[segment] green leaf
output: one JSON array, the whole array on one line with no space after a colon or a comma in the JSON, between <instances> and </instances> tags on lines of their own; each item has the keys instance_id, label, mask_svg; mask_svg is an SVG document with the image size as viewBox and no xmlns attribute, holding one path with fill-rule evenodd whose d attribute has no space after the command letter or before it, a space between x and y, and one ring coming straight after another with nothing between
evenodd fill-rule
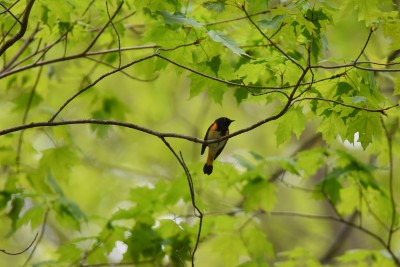
<instances>
[{"instance_id":1,"label":"green leaf","mask_svg":"<svg viewBox=\"0 0 400 267\"><path fill-rule=\"evenodd\" d=\"M243 100L247 99L249 95L249 91L245 88L241 87L234 89L234 95L236 99L238 105L239 104L243 102Z\"/></svg>"},{"instance_id":2,"label":"green leaf","mask_svg":"<svg viewBox=\"0 0 400 267\"><path fill-rule=\"evenodd\" d=\"M258 259L262 262L267 258L273 258L275 254L273 245L268 240L265 232L260 229L256 227L247 227L241 232L241 236L245 245L248 249L252 258ZM264 265L259 265L262 266Z\"/></svg>"},{"instance_id":3,"label":"green leaf","mask_svg":"<svg viewBox=\"0 0 400 267\"><path fill-rule=\"evenodd\" d=\"M263 28L273 29L277 29L278 27L282 22L285 17L284 15L277 15L270 19L265 19L258 21L258 25Z\"/></svg>"},{"instance_id":4,"label":"green leaf","mask_svg":"<svg viewBox=\"0 0 400 267\"><path fill-rule=\"evenodd\" d=\"M71 201L71 200L64 197L62 197L57 199L52 202L54 210L56 211L58 221L67 227L71 226L77 230L80 230L82 221L87 221L87 217L85 213L81 210L77 204Z\"/></svg>"},{"instance_id":5,"label":"green leaf","mask_svg":"<svg viewBox=\"0 0 400 267\"><path fill-rule=\"evenodd\" d=\"M341 183L337 180L343 175L347 171L341 168L334 168L328 175L318 186L318 187L332 202L332 203L336 204L339 202L340 198L340 191L342 187Z\"/></svg>"},{"instance_id":6,"label":"green leaf","mask_svg":"<svg viewBox=\"0 0 400 267\"><path fill-rule=\"evenodd\" d=\"M75 260L80 259L83 252L83 251L74 244L69 244L62 246L57 252L59 256L57 261L64 262L68 262L66 263L72 262Z\"/></svg>"},{"instance_id":7,"label":"green leaf","mask_svg":"<svg viewBox=\"0 0 400 267\"><path fill-rule=\"evenodd\" d=\"M350 126L348 127L347 138L352 138L348 141L353 141L355 144L354 134L358 132L359 134L358 143L359 141L365 150L372 141L374 137L378 139L382 137L382 129L380 119L380 115L374 113L366 112L361 112L359 116L352 120Z\"/></svg>"},{"instance_id":8,"label":"green leaf","mask_svg":"<svg viewBox=\"0 0 400 267\"><path fill-rule=\"evenodd\" d=\"M8 237L12 235L18 228L18 220L23 207L25 203L25 199L19 196L15 196L11 202L11 208L7 215L11 220L12 224L11 223L11 228L10 232L6 235Z\"/></svg>"},{"instance_id":9,"label":"green leaf","mask_svg":"<svg viewBox=\"0 0 400 267\"><path fill-rule=\"evenodd\" d=\"M299 171L297 169L295 161L291 158L289 157L277 156L273 156L271 157L267 157L265 160L268 162L274 162L279 163L281 167L285 170L290 172L291 173L296 175L300 175Z\"/></svg>"},{"instance_id":10,"label":"green leaf","mask_svg":"<svg viewBox=\"0 0 400 267\"><path fill-rule=\"evenodd\" d=\"M241 65L239 69L235 72L236 76L240 78L244 78L243 81L246 84L251 84L249 83L255 84L261 78L262 78L266 71L266 67L264 63L262 62L255 62L253 63L245 64Z\"/></svg>"},{"instance_id":11,"label":"green leaf","mask_svg":"<svg viewBox=\"0 0 400 267\"><path fill-rule=\"evenodd\" d=\"M234 157L242 167L244 167L248 170L252 170L256 167L255 164L246 158L240 155L234 155Z\"/></svg>"},{"instance_id":12,"label":"green leaf","mask_svg":"<svg viewBox=\"0 0 400 267\"><path fill-rule=\"evenodd\" d=\"M338 114L337 113L327 109L327 110L323 112L323 118L317 129L319 133L321 131L323 139L329 144L332 144L336 139L338 135L338 134L342 133L347 130L347 128L342 118L338 116Z\"/></svg>"},{"instance_id":13,"label":"green leaf","mask_svg":"<svg viewBox=\"0 0 400 267\"><path fill-rule=\"evenodd\" d=\"M199 27L203 26L202 24L190 18L186 18L185 15L179 12L175 12L174 14L171 14L163 10L161 13L164 19L165 24L173 26L175 25L179 25L188 24L195 27Z\"/></svg>"},{"instance_id":14,"label":"green leaf","mask_svg":"<svg viewBox=\"0 0 400 267\"><path fill-rule=\"evenodd\" d=\"M225 10L226 0L218 0L214 1L209 1L202 3L202 6L207 9L213 11L217 13L221 13Z\"/></svg>"},{"instance_id":15,"label":"green leaf","mask_svg":"<svg viewBox=\"0 0 400 267\"><path fill-rule=\"evenodd\" d=\"M18 221L17 226L18 224L18 228L29 223L32 230L36 229L37 227L43 223L44 223L44 215L46 211L46 210L45 206L41 205L36 205L25 212L22 216Z\"/></svg>"},{"instance_id":16,"label":"green leaf","mask_svg":"<svg viewBox=\"0 0 400 267\"><path fill-rule=\"evenodd\" d=\"M336 92L335 96L337 96L339 100L340 100L342 96L346 96L351 94L349 93L354 91L354 90L353 86L346 82L339 82L336 88Z\"/></svg>"},{"instance_id":17,"label":"green leaf","mask_svg":"<svg viewBox=\"0 0 400 267\"><path fill-rule=\"evenodd\" d=\"M210 82L208 88L208 92L209 96L213 99L215 103L220 104L222 104L223 96L225 92L225 91L221 85L215 82Z\"/></svg>"},{"instance_id":18,"label":"green leaf","mask_svg":"<svg viewBox=\"0 0 400 267\"><path fill-rule=\"evenodd\" d=\"M232 51L234 53L240 56L248 56L242 49L237 46L235 42L224 34L224 32L211 30L206 33L211 37L212 41L213 40L216 42L221 43L226 47Z\"/></svg>"},{"instance_id":19,"label":"green leaf","mask_svg":"<svg viewBox=\"0 0 400 267\"><path fill-rule=\"evenodd\" d=\"M124 257L129 256L135 263L142 259L152 259L155 261L152 263L160 262L164 256L164 252L162 248L162 239L154 229L150 225L142 223L137 223L131 233L131 237L126 240L126 244L130 247Z\"/></svg>"},{"instance_id":20,"label":"green leaf","mask_svg":"<svg viewBox=\"0 0 400 267\"><path fill-rule=\"evenodd\" d=\"M6 191L7 190L4 190L0 191L0 210L4 209L7 205L10 200L12 199L12 194L14 193L10 192Z\"/></svg>"},{"instance_id":21,"label":"green leaf","mask_svg":"<svg viewBox=\"0 0 400 267\"><path fill-rule=\"evenodd\" d=\"M279 119L279 123L275 133L277 145L282 144L291 138L293 131L298 139L305 128L306 118L304 114L303 115L302 107L293 107L285 114Z\"/></svg>"},{"instance_id":22,"label":"green leaf","mask_svg":"<svg viewBox=\"0 0 400 267\"><path fill-rule=\"evenodd\" d=\"M218 55L214 56L211 60L211 61L205 63L211 68L211 70L214 72L215 76L218 76L218 72L221 65L221 60L220 55Z\"/></svg>"},{"instance_id":23,"label":"green leaf","mask_svg":"<svg viewBox=\"0 0 400 267\"><path fill-rule=\"evenodd\" d=\"M337 206L337 210L342 214L345 215L352 214L356 209L360 207L361 196L359 190L356 186L352 185L353 186L349 186L340 189L340 201Z\"/></svg>"},{"instance_id":24,"label":"green leaf","mask_svg":"<svg viewBox=\"0 0 400 267\"><path fill-rule=\"evenodd\" d=\"M245 198L245 202L243 204L243 209L248 212L259 209L263 209L265 211L271 211L276 203L275 186L264 179L260 177L256 177L247 183L242 189L242 193Z\"/></svg>"},{"instance_id":25,"label":"green leaf","mask_svg":"<svg viewBox=\"0 0 400 267\"><path fill-rule=\"evenodd\" d=\"M21 111L26 109L29 102L30 102L30 107L31 109L37 107L43 100L43 99L40 95L35 92L33 92L33 94L30 92L25 92L15 99L14 100L13 102L15 105L14 111L16 112Z\"/></svg>"},{"instance_id":26,"label":"green leaf","mask_svg":"<svg viewBox=\"0 0 400 267\"><path fill-rule=\"evenodd\" d=\"M326 158L328 155L327 149L320 147L316 148L315 148L300 152L296 155L297 161L297 168L304 171L304 177L308 178L315 174L326 162Z\"/></svg>"},{"instance_id":27,"label":"green leaf","mask_svg":"<svg viewBox=\"0 0 400 267\"><path fill-rule=\"evenodd\" d=\"M365 96L353 96L355 97L351 97L352 102L355 104L357 104L363 102L365 103L367 99L366 98Z\"/></svg>"}]
</instances>

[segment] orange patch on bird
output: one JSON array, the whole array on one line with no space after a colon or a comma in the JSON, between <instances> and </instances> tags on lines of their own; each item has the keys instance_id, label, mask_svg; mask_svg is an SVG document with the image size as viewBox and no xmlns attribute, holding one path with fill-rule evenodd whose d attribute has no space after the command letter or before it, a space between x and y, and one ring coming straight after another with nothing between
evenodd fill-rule
<instances>
[{"instance_id":1,"label":"orange patch on bird","mask_svg":"<svg viewBox=\"0 0 400 267\"><path fill-rule=\"evenodd\" d=\"M210 128L210 130L216 131L217 129L217 123L213 123Z\"/></svg>"}]
</instances>

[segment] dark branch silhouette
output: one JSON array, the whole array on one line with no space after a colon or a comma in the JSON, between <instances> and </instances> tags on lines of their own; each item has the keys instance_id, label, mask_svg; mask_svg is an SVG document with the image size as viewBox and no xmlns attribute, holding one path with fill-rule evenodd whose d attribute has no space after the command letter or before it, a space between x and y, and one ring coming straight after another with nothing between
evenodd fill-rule
<instances>
[{"instance_id":1,"label":"dark branch silhouette","mask_svg":"<svg viewBox=\"0 0 400 267\"><path fill-rule=\"evenodd\" d=\"M0 253L1 252L8 255L14 256L22 254L31 248L32 246L35 242L37 238L39 233L36 233L35 237L34 238L30 244L24 249L22 251L16 252L10 252L4 249L0 249Z\"/></svg>"},{"instance_id":2,"label":"dark branch silhouette","mask_svg":"<svg viewBox=\"0 0 400 267\"><path fill-rule=\"evenodd\" d=\"M30 13L32 8L35 1L36 0L29 0L26 6L24 13L23 18L20 25L20 30L11 38L4 43L0 48L0 56L4 54L3 53L15 43L23 37L27 29L29 18Z\"/></svg>"}]
</instances>

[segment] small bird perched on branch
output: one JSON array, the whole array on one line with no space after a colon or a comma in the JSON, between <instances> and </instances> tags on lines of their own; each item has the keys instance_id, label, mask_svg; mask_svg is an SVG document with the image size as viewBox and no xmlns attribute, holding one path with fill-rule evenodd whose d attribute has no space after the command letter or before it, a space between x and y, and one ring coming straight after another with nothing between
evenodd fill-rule
<instances>
[{"instance_id":1,"label":"small bird perched on branch","mask_svg":"<svg viewBox=\"0 0 400 267\"><path fill-rule=\"evenodd\" d=\"M208 144L202 144L201 154L202 156L207 146L208 146L208 155L207 160L203 168L204 174L210 175L213 170L213 163L214 161L222 151L227 143L227 139L217 143ZM222 117L215 120L208 129L204 139L207 140L217 139L221 137L229 134L229 125L235 120L231 120L225 117Z\"/></svg>"}]
</instances>

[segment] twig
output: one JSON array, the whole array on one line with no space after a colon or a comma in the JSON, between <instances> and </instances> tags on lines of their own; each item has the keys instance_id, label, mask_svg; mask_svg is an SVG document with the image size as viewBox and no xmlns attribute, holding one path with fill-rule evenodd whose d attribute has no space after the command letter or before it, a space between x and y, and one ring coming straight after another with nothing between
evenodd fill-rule
<instances>
[{"instance_id":1,"label":"twig","mask_svg":"<svg viewBox=\"0 0 400 267\"><path fill-rule=\"evenodd\" d=\"M28 258L26 260L24 264L23 263L23 267L25 267L33 256L37 248L44 236L46 225L47 225L48 215L50 211L50 210L48 207L45 213L44 218L42 225L41 232L40 230L40 235L38 241L34 247Z\"/></svg>"},{"instance_id":2,"label":"twig","mask_svg":"<svg viewBox=\"0 0 400 267\"><path fill-rule=\"evenodd\" d=\"M321 263L325 265L329 263L330 261L336 254L349 237L352 229L352 227L348 225L344 225L339 231L336 235L335 239L331 246L329 247L325 253L320 259ZM353 212L348 221L353 223L356 218L357 218L358 214L357 212Z\"/></svg>"},{"instance_id":3,"label":"twig","mask_svg":"<svg viewBox=\"0 0 400 267\"><path fill-rule=\"evenodd\" d=\"M1 11L0 14L1 15L10 11L14 5L15 5L21 0L17 0L7 8L1 3L0 2L1 7L2 5L4 9L5 7L5 10Z\"/></svg>"},{"instance_id":4,"label":"twig","mask_svg":"<svg viewBox=\"0 0 400 267\"><path fill-rule=\"evenodd\" d=\"M138 63L156 56L156 54L152 54L150 55L142 58L131 62L119 68L109 72L102 75L93 82L88 85L82 89L80 90L64 102L64 103L57 111L49 120L49 122L52 122L67 105L78 96L92 87L105 78L111 75L131 66Z\"/></svg>"},{"instance_id":5,"label":"twig","mask_svg":"<svg viewBox=\"0 0 400 267\"><path fill-rule=\"evenodd\" d=\"M293 101L293 104L297 102L303 101L306 100L316 100L334 103L339 105L354 109L361 110L369 112L375 112L380 113L384 115L387 115L385 111L393 108L399 106L399 104L380 109L375 109L365 108L353 105L347 104L344 103L336 100L323 98L319 97L303 97L305 98L300 98Z\"/></svg>"},{"instance_id":6,"label":"twig","mask_svg":"<svg viewBox=\"0 0 400 267\"><path fill-rule=\"evenodd\" d=\"M124 3L124 1L121 1L111 17L108 21L100 30L94 39L89 45L83 52L83 54L85 54L94 46L98 39L104 31L112 22L112 21L115 17L121 8Z\"/></svg>"},{"instance_id":7,"label":"twig","mask_svg":"<svg viewBox=\"0 0 400 267\"><path fill-rule=\"evenodd\" d=\"M176 158L184 170L186 175L190 191L192 203L192 205L194 209L194 215L199 218L199 226L196 239L195 245L193 249L190 253L191 255L192 267L194 267L195 254L197 250L200 240L201 235L203 218L203 214L199 208L198 207L195 200L195 194L193 182L190 172L185 163L185 162L181 152L180 154L180 158L178 155L171 146L165 139L164 137L161 137L161 139L168 148L173 154Z\"/></svg>"},{"instance_id":8,"label":"twig","mask_svg":"<svg viewBox=\"0 0 400 267\"><path fill-rule=\"evenodd\" d=\"M108 6L108 2L106 0L106 8L108 17L113 29L117 36L118 44L119 65L117 66L120 68L122 63L121 62L122 59L121 54L121 46L120 37L118 32L113 22L112 21L113 18L110 15ZM120 5L122 6L123 0Z\"/></svg>"},{"instance_id":9,"label":"twig","mask_svg":"<svg viewBox=\"0 0 400 267\"><path fill-rule=\"evenodd\" d=\"M16 52L14 56L5 64L3 69L2 72L10 67L21 55L32 42L33 41L35 36L40 30L39 23L37 23L37 25L35 29L31 34L25 41L23 45L21 47L18 52Z\"/></svg>"},{"instance_id":10,"label":"twig","mask_svg":"<svg viewBox=\"0 0 400 267\"><path fill-rule=\"evenodd\" d=\"M46 65L67 61L85 57L88 56L98 55L111 53L118 52L118 49L110 49L108 50L103 50L91 52L87 52L85 55L81 53L54 59L48 60L38 61L19 68L0 73L0 79L4 78L10 75L33 68ZM156 45L144 45L142 46L138 46L121 48L120 51L127 51L147 49L152 49L160 47ZM15 64L13 68L18 65L36 55L31 55L23 59ZM39 51L40 53L43 50L48 50L57 43L54 43ZM62 39L62 37L56 41L60 42Z\"/></svg>"},{"instance_id":11,"label":"twig","mask_svg":"<svg viewBox=\"0 0 400 267\"><path fill-rule=\"evenodd\" d=\"M24 249L22 251L13 253L14 252L8 252L8 251L4 249L0 249L0 252L5 254L13 256L22 254L31 248L34 243L35 242L37 238L39 233L36 233L35 237L34 238L30 244Z\"/></svg>"},{"instance_id":12,"label":"twig","mask_svg":"<svg viewBox=\"0 0 400 267\"><path fill-rule=\"evenodd\" d=\"M387 242L389 247L391 247L393 234L394 232L396 220L396 206L394 194L393 173L394 162L393 161L393 155L392 140L393 136L389 132L385 124L381 118L381 123L385 133L388 145L389 165L389 188L391 207L391 220L389 229L389 233Z\"/></svg>"},{"instance_id":13,"label":"twig","mask_svg":"<svg viewBox=\"0 0 400 267\"><path fill-rule=\"evenodd\" d=\"M221 24L227 23L235 21L243 20L248 18L249 15L251 17L268 13L270 12L269 10L265 10L263 11L251 14L248 15L248 16L244 16L236 18L224 20L215 22L209 23L204 24L204 26L211 26Z\"/></svg>"},{"instance_id":14,"label":"twig","mask_svg":"<svg viewBox=\"0 0 400 267\"><path fill-rule=\"evenodd\" d=\"M33 86L32 87L25 109L22 120L22 124L25 124L27 120L28 116L36 90L38 84L41 76L42 70L44 68L40 67ZM21 131L19 136L16 154L16 165L17 171L19 171L20 161L21 151L23 140L24 135L24 131Z\"/></svg>"},{"instance_id":15,"label":"twig","mask_svg":"<svg viewBox=\"0 0 400 267\"><path fill-rule=\"evenodd\" d=\"M248 19L263 37L267 39L275 48L276 49L290 61L302 70L304 71L305 70L303 66L302 66L292 58L276 44L272 41L270 37L268 37L254 21L249 15L246 9L244 4L243 4L238 7L246 14L246 16Z\"/></svg>"},{"instance_id":16,"label":"twig","mask_svg":"<svg viewBox=\"0 0 400 267\"><path fill-rule=\"evenodd\" d=\"M130 74L125 71L121 70L120 72L131 79L142 82L150 82L156 80L159 76L160 75L156 75L152 78L148 79L142 79L134 76ZM85 58L92 61L93 61L100 64L104 65L113 69L119 69L108 63L94 58L88 57Z\"/></svg>"},{"instance_id":17,"label":"twig","mask_svg":"<svg viewBox=\"0 0 400 267\"><path fill-rule=\"evenodd\" d=\"M17 1L8 8L2 3L0 3L0 7L1 6L5 9L4 11L0 13L0 15L5 13L9 13L15 20L16 21L20 24L22 24L20 20L10 11L11 9L18 1Z\"/></svg>"},{"instance_id":18,"label":"twig","mask_svg":"<svg viewBox=\"0 0 400 267\"><path fill-rule=\"evenodd\" d=\"M357 63L360 58L364 52L369 42L373 32L376 31L372 28L370 28L370 31L366 41L364 44L364 45L359 54L354 62L355 63Z\"/></svg>"},{"instance_id":19,"label":"twig","mask_svg":"<svg viewBox=\"0 0 400 267\"><path fill-rule=\"evenodd\" d=\"M28 23L30 13L32 8L35 1L36 0L29 0L29 1L26 6L21 24L20 30L11 38L3 44L0 48L0 56L10 47L16 42L23 37L26 31Z\"/></svg>"}]
</instances>

